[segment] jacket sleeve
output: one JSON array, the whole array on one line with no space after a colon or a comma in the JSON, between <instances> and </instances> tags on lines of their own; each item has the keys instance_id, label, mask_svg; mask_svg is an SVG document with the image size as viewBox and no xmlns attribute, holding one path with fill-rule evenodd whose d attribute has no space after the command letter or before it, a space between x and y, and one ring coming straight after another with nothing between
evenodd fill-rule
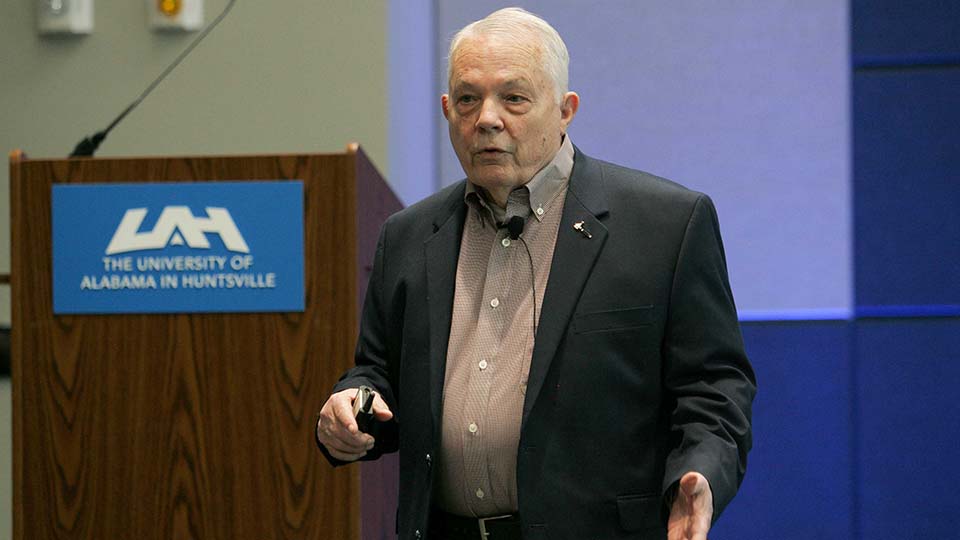
<instances>
[{"instance_id":1,"label":"jacket sleeve","mask_svg":"<svg viewBox=\"0 0 960 540\"><path fill-rule=\"evenodd\" d=\"M735 306L728 279L726 265L716 212L712 202L706 195L701 195L694 205L679 252L672 288L664 350L664 386L670 410L671 443L667 457L663 487L665 494L671 492L686 472L695 471L704 475L710 484L713 497L714 521L734 496L745 473L747 454L751 447L751 404L756 391L755 375L745 354Z\"/></svg>"},{"instance_id":2,"label":"jacket sleeve","mask_svg":"<svg viewBox=\"0 0 960 540\"><path fill-rule=\"evenodd\" d=\"M388 221L381 229L376 250L373 267L368 285L362 310L359 334L355 355L355 366L346 372L333 387L333 393L346 389L355 388L365 385L377 391L394 414L394 418L387 422L374 422L371 432L376 441L374 446L360 461L376 460L383 454L398 450L397 402L389 374L392 357L389 343L386 308L384 294L385 255ZM340 465L348 463L332 457L317 439L318 447L331 464Z\"/></svg>"}]
</instances>

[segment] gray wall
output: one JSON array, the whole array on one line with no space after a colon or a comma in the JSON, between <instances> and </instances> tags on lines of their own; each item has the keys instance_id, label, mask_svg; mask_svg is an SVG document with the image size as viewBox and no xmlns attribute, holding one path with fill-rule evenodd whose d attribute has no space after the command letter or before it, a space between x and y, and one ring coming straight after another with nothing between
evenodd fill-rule
<instances>
[{"instance_id":1,"label":"gray wall","mask_svg":"<svg viewBox=\"0 0 960 540\"><path fill-rule=\"evenodd\" d=\"M97 155L101 156L341 151L349 141L360 141L377 165L386 174L386 3L382 0L350 1L286 0L280 3L239 0L231 14L158 89L107 138ZM0 43L0 146L5 153L20 147L32 157L65 157L80 138L105 127L187 44L195 34L158 34L147 29L145 1L96 0L94 33L84 37L42 38L36 34L33 0L1 0ZM0 167L0 223L9 231L8 168ZM9 234L0 234L0 272L9 272ZM9 321L9 289L4 286L0 300L0 324ZM208 22L226 5L226 0L206 0Z\"/></svg>"},{"instance_id":2,"label":"gray wall","mask_svg":"<svg viewBox=\"0 0 960 540\"><path fill-rule=\"evenodd\" d=\"M238 1L231 14L157 90L106 139L98 156L220 154L325 151L342 151L349 141L360 141L382 173L387 174L386 149L386 2L382 0L286 0L279 2ZM65 157L80 138L103 128L188 44L195 34L160 34L149 31L144 0L95 0L95 33L81 37L40 38L35 30L34 0L0 0L0 146L5 154L18 147L33 157ZM10 381L0 381L0 538L11 537ZM8 166L0 166L0 273L10 272ZM0 285L0 326L10 323L10 290ZM206 21L212 20L226 4L226 0L206 0Z\"/></svg>"}]
</instances>

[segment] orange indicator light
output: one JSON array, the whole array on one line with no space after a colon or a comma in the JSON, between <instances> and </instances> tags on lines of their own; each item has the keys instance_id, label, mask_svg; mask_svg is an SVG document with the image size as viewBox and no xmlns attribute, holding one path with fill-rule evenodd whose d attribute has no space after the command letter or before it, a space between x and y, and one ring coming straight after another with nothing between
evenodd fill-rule
<instances>
[{"instance_id":1,"label":"orange indicator light","mask_svg":"<svg viewBox=\"0 0 960 540\"><path fill-rule=\"evenodd\" d=\"M181 11L182 7L182 0L158 0L158 8L163 14L167 16L172 17L176 16Z\"/></svg>"}]
</instances>

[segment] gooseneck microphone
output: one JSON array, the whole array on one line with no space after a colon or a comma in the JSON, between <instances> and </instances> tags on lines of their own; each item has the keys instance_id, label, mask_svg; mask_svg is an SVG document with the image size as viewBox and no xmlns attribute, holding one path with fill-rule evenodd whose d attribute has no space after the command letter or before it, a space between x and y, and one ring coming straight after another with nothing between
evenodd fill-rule
<instances>
[{"instance_id":1,"label":"gooseneck microphone","mask_svg":"<svg viewBox=\"0 0 960 540\"><path fill-rule=\"evenodd\" d=\"M209 24L190 44L126 109L103 130L81 140L77 145L69 157L91 157L110 131L147 97L173 69L177 67L180 63L223 19L233 7L237 0L229 0L226 6L214 21Z\"/></svg>"}]
</instances>

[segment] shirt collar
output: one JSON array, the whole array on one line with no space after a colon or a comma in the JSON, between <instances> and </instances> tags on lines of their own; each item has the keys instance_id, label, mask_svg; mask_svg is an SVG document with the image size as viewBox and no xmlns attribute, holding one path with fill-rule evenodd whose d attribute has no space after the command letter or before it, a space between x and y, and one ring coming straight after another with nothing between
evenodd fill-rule
<instances>
[{"instance_id":1,"label":"shirt collar","mask_svg":"<svg viewBox=\"0 0 960 540\"><path fill-rule=\"evenodd\" d=\"M554 205L554 198L568 182L574 165L574 149L569 135L565 135L561 146L551 161L531 178L527 183L513 191L508 198L506 210L489 201L489 196L483 188L468 181L466 187L464 198L465 202L476 211L481 223L489 223L494 226L517 214L525 218L531 214L540 222Z\"/></svg>"}]
</instances>

